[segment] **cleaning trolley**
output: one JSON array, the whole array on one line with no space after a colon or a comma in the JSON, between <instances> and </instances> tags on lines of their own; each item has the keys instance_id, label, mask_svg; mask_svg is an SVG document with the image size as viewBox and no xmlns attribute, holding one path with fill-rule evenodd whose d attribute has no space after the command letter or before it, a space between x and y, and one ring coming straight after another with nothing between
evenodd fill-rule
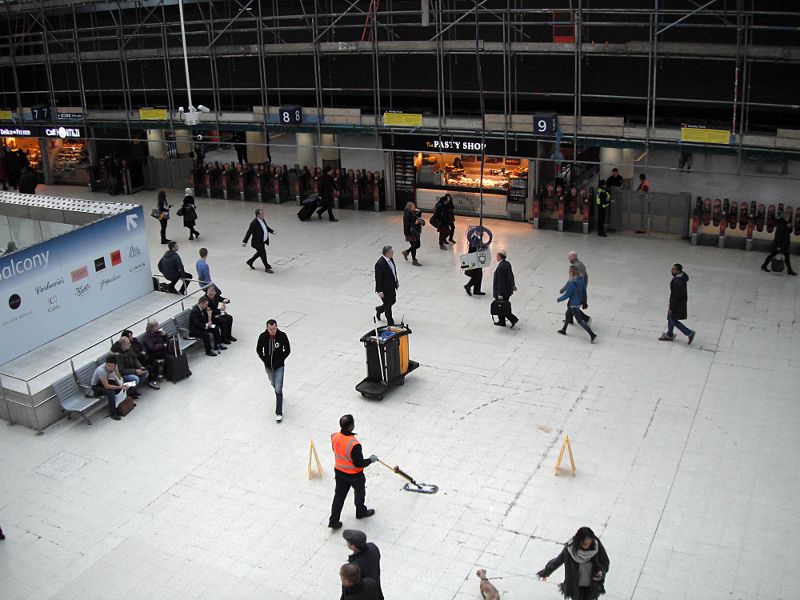
<instances>
[{"instance_id":1,"label":"cleaning trolley","mask_svg":"<svg viewBox=\"0 0 800 600\"><path fill-rule=\"evenodd\" d=\"M377 327L361 337L360 341L364 344L366 352L367 376L356 386L356 390L361 393L364 397L381 401L386 391L392 387L403 385L406 375L420 366L409 358L409 336L412 332L408 326L402 323L398 325L390 325Z\"/></svg>"}]
</instances>

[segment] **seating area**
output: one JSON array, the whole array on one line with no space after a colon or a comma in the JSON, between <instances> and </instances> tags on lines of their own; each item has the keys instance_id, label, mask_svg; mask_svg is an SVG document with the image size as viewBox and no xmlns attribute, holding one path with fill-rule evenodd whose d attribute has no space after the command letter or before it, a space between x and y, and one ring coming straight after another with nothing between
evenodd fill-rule
<instances>
[{"instance_id":1,"label":"seating area","mask_svg":"<svg viewBox=\"0 0 800 600\"><path fill-rule=\"evenodd\" d=\"M91 417L98 409L106 404L106 398L94 396L91 385L92 376L96 368L105 362L110 352L105 352L94 360L77 367L71 361L72 373L63 377L51 385L54 394L67 418L71 419L73 415L78 415L91 425ZM198 346L202 348L202 341L190 336L188 327L190 308L183 310L172 318L161 323L162 328L169 338L176 337L179 343L181 353L186 353ZM141 344L145 333L141 333L137 338Z\"/></svg>"}]
</instances>

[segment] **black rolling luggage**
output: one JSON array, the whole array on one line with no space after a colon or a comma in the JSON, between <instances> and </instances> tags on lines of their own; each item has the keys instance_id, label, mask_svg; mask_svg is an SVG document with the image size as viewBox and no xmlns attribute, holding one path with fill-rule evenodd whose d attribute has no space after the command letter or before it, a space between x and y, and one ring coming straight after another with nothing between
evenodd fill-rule
<instances>
[{"instance_id":1,"label":"black rolling luggage","mask_svg":"<svg viewBox=\"0 0 800 600\"><path fill-rule=\"evenodd\" d=\"M188 359L187 355L180 350L180 343L178 337L174 335L169 345L169 352L165 359L164 370L164 375L166 379L174 383L191 376L191 372L189 368Z\"/></svg>"},{"instance_id":2,"label":"black rolling luggage","mask_svg":"<svg viewBox=\"0 0 800 600\"><path fill-rule=\"evenodd\" d=\"M305 221L310 219L314 212L319 206L319 194L311 194L303 200L301 209L297 213L298 218L302 221Z\"/></svg>"}]
</instances>

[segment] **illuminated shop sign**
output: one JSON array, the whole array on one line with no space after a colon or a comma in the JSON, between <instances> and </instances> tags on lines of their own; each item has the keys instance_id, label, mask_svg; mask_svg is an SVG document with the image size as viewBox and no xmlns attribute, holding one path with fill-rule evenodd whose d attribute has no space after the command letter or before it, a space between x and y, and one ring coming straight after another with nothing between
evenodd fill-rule
<instances>
[{"instance_id":1,"label":"illuminated shop sign","mask_svg":"<svg viewBox=\"0 0 800 600\"><path fill-rule=\"evenodd\" d=\"M29 128L16 127L8 128L4 127L0 127L0 136L11 137L28 137L32 136L32 130Z\"/></svg>"},{"instance_id":2,"label":"illuminated shop sign","mask_svg":"<svg viewBox=\"0 0 800 600\"><path fill-rule=\"evenodd\" d=\"M48 137L57 137L62 139L71 138L82 138L80 128L64 127L60 127L44 128L44 134Z\"/></svg>"}]
</instances>

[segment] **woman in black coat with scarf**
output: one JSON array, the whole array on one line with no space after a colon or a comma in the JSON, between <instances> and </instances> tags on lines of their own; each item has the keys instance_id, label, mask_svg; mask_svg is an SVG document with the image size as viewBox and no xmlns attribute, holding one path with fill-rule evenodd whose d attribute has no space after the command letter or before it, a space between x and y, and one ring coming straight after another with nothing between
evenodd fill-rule
<instances>
[{"instance_id":1,"label":"woman in black coat with scarf","mask_svg":"<svg viewBox=\"0 0 800 600\"><path fill-rule=\"evenodd\" d=\"M199 237L199 232L194 228L197 218L197 214L195 204L195 200L192 194L192 188L186 188L182 206L180 209L178 214L182 216L184 227L189 228L189 241Z\"/></svg>"},{"instance_id":2,"label":"woman in black coat with scarf","mask_svg":"<svg viewBox=\"0 0 800 600\"><path fill-rule=\"evenodd\" d=\"M573 600L594 600L605 593L604 583L606 574L609 568L609 560L603 545L590 528L586 527L581 527L567 544L559 555L547 563L544 569L536 574L544 581L559 567L563 564L565 569L565 576L564 581L559 587L564 597Z\"/></svg>"}]
</instances>

